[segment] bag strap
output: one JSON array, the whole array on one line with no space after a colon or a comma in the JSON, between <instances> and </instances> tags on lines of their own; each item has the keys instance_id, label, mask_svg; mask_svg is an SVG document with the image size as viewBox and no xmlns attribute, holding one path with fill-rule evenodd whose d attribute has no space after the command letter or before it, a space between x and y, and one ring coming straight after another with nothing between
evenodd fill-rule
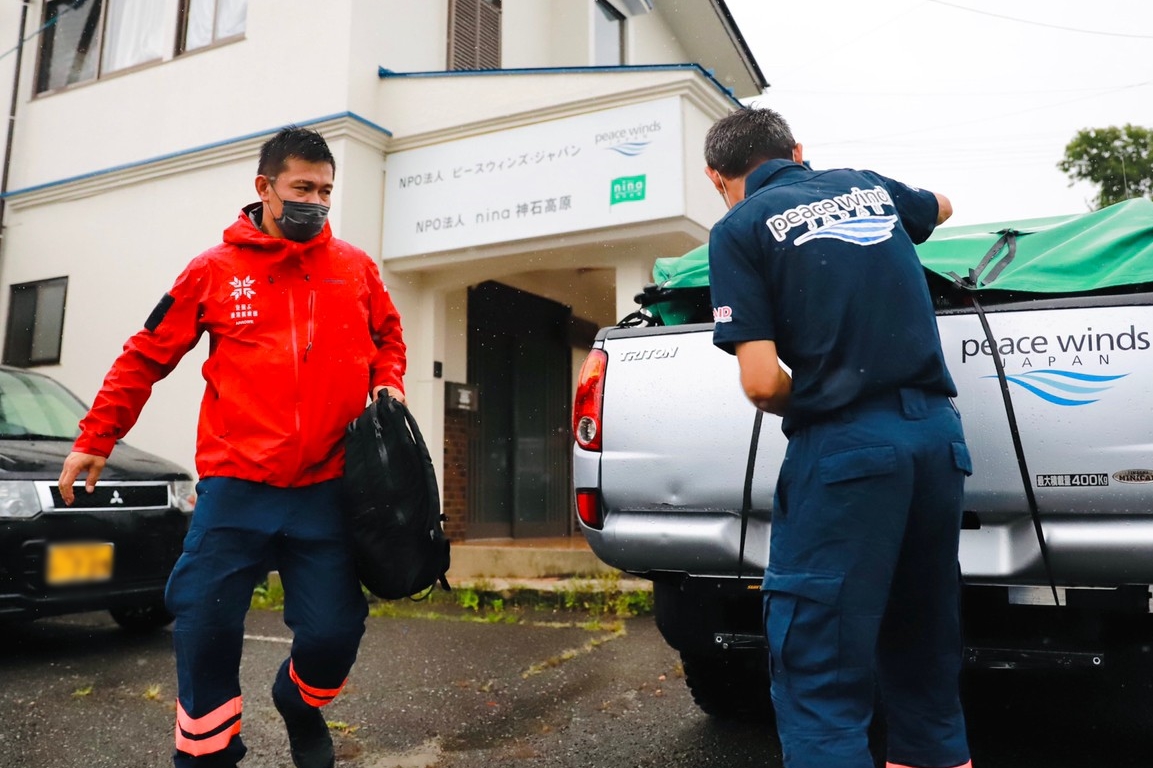
<instances>
[{"instance_id":1,"label":"bag strap","mask_svg":"<svg viewBox=\"0 0 1153 768\"><path fill-rule=\"evenodd\" d=\"M755 459L759 443L759 437L763 420L764 412L758 408L755 417L750 445L743 490L743 496L741 514L740 542L737 575L738 585L743 575L744 555L748 523L752 507L752 487L755 465Z\"/></svg>"},{"instance_id":2,"label":"bag strap","mask_svg":"<svg viewBox=\"0 0 1153 768\"><path fill-rule=\"evenodd\" d=\"M984 309L977 297L976 271L971 270L969 280L955 276L957 284L970 292L969 299L977 315L987 341L993 351L992 358L997 379L999 384L1004 408L1028 508L1030 513L1044 568L1055 606L1062 606L1056 585L1054 571L1035 494L1011 395L1007 377L1001 357L997 349L996 341ZM1010 241L1010 252L1007 258L1011 259L1015 251L1014 241ZM999 243L1010 235L1006 232ZM1001 246L997 245L995 249L999 250Z\"/></svg>"},{"instance_id":3,"label":"bag strap","mask_svg":"<svg viewBox=\"0 0 1153 768\"><path fill-rule=\"evenodd\" d=\"M947 273L958 285L970 289L987 286L994 282L1001 272L1012 262L1016 255L1018 231L1011 229L1006 229L999 232L1001 236L987 252L977 266L968 270L968 274L965 278L953 271ZM1003 249L1007 249L1005 254L982 280L980 275L1000 253Z\"/></svg>"},{"instance_id":4,"label":"bag strap","mask_svg":"<svg viewBox=\"0 0 1153 768\"><path fill-rule=\"evenodd\" d=\"M974 293L970 298L987 339L992 346L994 352L992 356L1010 432L1029 511L1031 516L1043 563L1055 605L1060 607L1061 603L1055 582L1054 571L1041 520L1039 507L1035 495L1017 420L1013 406L1011 394L1001 357L997 351L993 334L983 308Z\"/></svg>"}]
</instances>

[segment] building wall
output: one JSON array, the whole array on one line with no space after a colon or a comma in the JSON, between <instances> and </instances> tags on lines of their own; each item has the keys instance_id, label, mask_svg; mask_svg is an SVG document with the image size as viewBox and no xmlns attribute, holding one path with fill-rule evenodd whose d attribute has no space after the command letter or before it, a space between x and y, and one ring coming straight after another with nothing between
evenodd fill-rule
<instances>
[{"instance_id":1,"label":"building wall","mask_svg":"<svg viewBox=\"0 0 1153 768\"><path fill-rule=\"evenodd\" d=\"M348 110L346 89L341 85L350 79L350 58L338 54L347 48L351 0L326 0L325 4L302 0L250 0L244 38L64 89L32 97L37 56L26 55L20 120L13 157L11 188L24 188L268 130L287 123L338 113ZM318 54L323 66L302 66L297 53L303 47ZM38 27L42 3L33 4ZM173 12L169 39L175 39L175 16Z\"/></svg>"},{"instance_id":2,"label":"building wall","mask_svg":"<svg viewBox=\"0 0 1153 768\"><path fill-rule=\"evenodd\" d=\"M474 413L461 410L449 410L445 414L443 474L444 498L443 505L446 516L446 532L450 539L457 540L465 538L469 504L469 463L470 439L475 419ZM467 290L463 288L445 292L445 331L443 363L443 382L468 383L467 355L468 345Z\"/></svg>"},{"instance_id":3,"label":"building wall","mask_svg":"<svg viewBox=\"0 0 1153 768\"><path fill-rule=\"evenodd\" d=\"M468 516L469 494L469 435L473 416L470 412L457 410L446 415L444 440L445 448L442 483L443 487L442 510L445 517L445 532L449 539L455 541L465 538Z\"/></svg>"},{"instance_id":4,"label":"building wall","mask_svg":"<svg viewBox=\"0 0 1153 768\"><path fill-rule=\"evenodd\" d=\"M551 66L551 62L562 60L564 55L554 58L557 52L553 50L552 24L562 0L540 0L530 3L519 2L502 3L502 37L501 64L503 68L517 68Z\"/></svg>"},{"instance_id":5,"label":"building wall","mask_svg":"<svg viewBox=\"0 0 1153 768\"><path fill-rule=\"evenodd\" d=\"M281 125L347 112L378 115L384 126L400 136L459 125L458 97L434 87L425 99L423 83L411 88L380 88L376 70L381 66L400 72L435 71L444 67L447 42L447 0L250 0L244 38L175 57L170 50L162 61L33 97L38 40L27 44L10 189L27 188L269 130ZM504 0L503 31L504 67L584 67L591 63L593 6L590 0ZM657 6L656 11L627 19L627 55L629 64L670 64L690 61ZM505 96L482 104L468 103L468 123L536 109L555 103L554 89L566 90L570 84L553 76L505 81ZM18 3L0 9L0 41L17 38ZM177 0L167 0L165 39L175 40ZM28 30L42 23L43 2L32 2ZM13 61L10 56L0 63L0 82ZM301 50L319 55L301 64ZM599 86L584 83L591 95ZM636 88L646 85L638 72ZM633 87L615 80L611 87Z\"/></svg>"},{"instance_id":6,"label":"building wall","mask_svg":"<svg viewBox=\"0 0 1153 768\"><path fill-rule=\"evenodd\" d=\"M691 58L670 28L663 13L659 12L659 3L653 12L631 17L626 21L626 55L628 64L650 64L691 62Z\"/></svg>"},{"instance_id":7,"label":"building wall","mask_svg":"<svg viewBox=\"0 0 1153 768\"><path fill-rule=\"evenodd\" d=\"M44 370L90 402L110 364L190 259L216 243L243 205L256 199L253 183L259 146L276 128L288 123L315 124L328 139L338 163L331 222L335 233L380 259L385 236L383 215L389 153L672 95L683 96L686 169L685 214L676 220L485 246L440 262L382 265L382 275L401 314L410 358L405 390L441 474L452 537L463 535L467 481L459 451L467 451L468 415L445 411L444 382L467 381L467 287L491 278L569 305L577 318L607 326L636 307L631 298L651 276L652 259L686 251L700 241L724 207L697 170L704 129L733 103L697 68L393 78L379 78L379 66L403 73L442 70L447 46L447 0L250 0L244 38L41 96L31 95L36 73L36 43L26 47L12 166L5 236L0 246L0 319L6 318L10 284L63 276L69 279L61 363ZM504 0L504 67L583 67L591 63L592 0ZM207 344L203 340L156 390L127 441L190 467ZM687 58L658 8L654 13L628 19L626 53L630 64L679 63ZM0 6L0 42L17 39L18 3ZM0 82L11 82L15 56L0 59ZM28 30L41 24L43 2L32 2ZM587 350L572 348L574 379ZM168 21L175 39L175 10Z\"/></svg>"},{"instance_id":8,"label":"building wall","mask_svg":"<svg viewBox=\"0 0 1153 768\"><path fill-rule=\"evenodd\" d=\"M709 226L723 216L727 209L723 200L705 174L705 163L703 151L705 138L708 130L718 117L703 110L693 108L686 104L683 110L685 181L685 208L688 218L705 223Z\"/></svg>"},{"instance_id":9,"label":"building wall","mask_svg":"<svg viewBox=\"0 0 1153 768\"><path fill-rule=\"evenodd\" d=\"M348 32L348 50L353 69L361 70L374 81L359 91L350 91L350 104L371 103L375 95L374 83L378 66L398 71L433 71L445 69L447 57L448 17L449 0L353 0Z\"/></svg>"},{"instance_id":10,"label":"building wall","mask_svg":"<svg viewBox=\"0 0 1153 768\"><path fill-rule=\"evenodd\" d=\"M593 10L592 3L585 3L581 0L552 0L553 14L550 25L547 30L550 47L548 63L544 66L562 67L575 66L590 66L593 62ZM533 0L513 0L522 3L529 3Z\"/></svg>"}]
</instances>

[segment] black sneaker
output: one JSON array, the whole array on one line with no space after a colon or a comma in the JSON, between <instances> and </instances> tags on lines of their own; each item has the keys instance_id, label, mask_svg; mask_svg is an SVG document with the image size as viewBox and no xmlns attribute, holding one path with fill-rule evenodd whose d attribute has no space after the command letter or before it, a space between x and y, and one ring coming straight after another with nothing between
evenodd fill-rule
<instances>
[{"instance_id":1,"label":"black sneaker","mask_svg":"<svg viewBox=\"0 0 1153 768\"><path fill-rule=\"evenodd\" d=\"M332 739L326 721L318 708L312 708L306 713L299 712L299 707L290 707L280 700L276 686L273 687L273 702L285 722L293 763L296 768L335 768L335 758Z\"/></svg>"}]
</instances>

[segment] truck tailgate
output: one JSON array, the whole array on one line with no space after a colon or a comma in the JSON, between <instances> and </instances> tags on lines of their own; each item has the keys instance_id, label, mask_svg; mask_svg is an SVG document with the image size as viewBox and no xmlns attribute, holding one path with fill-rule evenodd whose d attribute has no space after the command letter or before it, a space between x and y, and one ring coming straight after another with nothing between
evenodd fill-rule
<instances>
[{"instance_id":1,"label":"truck tailgate","mask_svg":"<svg viewBox=\"0 0 1153 768\"><path fill-rule=\"evenodd\" d=\"M585 533L597 554L608 563L631 571L684 570L687 555L693 567L709 572L727 573L736 570L743 484L756 410L741 393L736 359L712 346L712 323L661 328L609 331L603 343L609 358L605 377L603 450L599 464L599 485L607 514L604 531ZM786 443L777 417L766 414L761 432L752 504L758 510L750 526L746 558L749 573L762 571L767 561L767 523L777 473ZM591 471L581 464L596 459L577 448L575 472L578 480Z\"/></svg>"}]
</instances>

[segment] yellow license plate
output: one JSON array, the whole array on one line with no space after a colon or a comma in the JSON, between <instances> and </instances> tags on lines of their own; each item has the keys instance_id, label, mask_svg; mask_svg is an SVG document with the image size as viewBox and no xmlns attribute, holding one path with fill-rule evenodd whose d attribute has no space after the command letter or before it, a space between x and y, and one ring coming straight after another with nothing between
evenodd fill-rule
<instances>
[{"instance_id":1,"label":"yellow license plate","mask_svg":"<svg viewBox=\"0 0 1153 768\"><path fill-rule=\"evenodd\" d=\"M60 585L109 580L112 575L114 547L112 543L86 543L82 544L50 544L47 551L46 583L53 586Z\"/></svg>"}]
</instances>

